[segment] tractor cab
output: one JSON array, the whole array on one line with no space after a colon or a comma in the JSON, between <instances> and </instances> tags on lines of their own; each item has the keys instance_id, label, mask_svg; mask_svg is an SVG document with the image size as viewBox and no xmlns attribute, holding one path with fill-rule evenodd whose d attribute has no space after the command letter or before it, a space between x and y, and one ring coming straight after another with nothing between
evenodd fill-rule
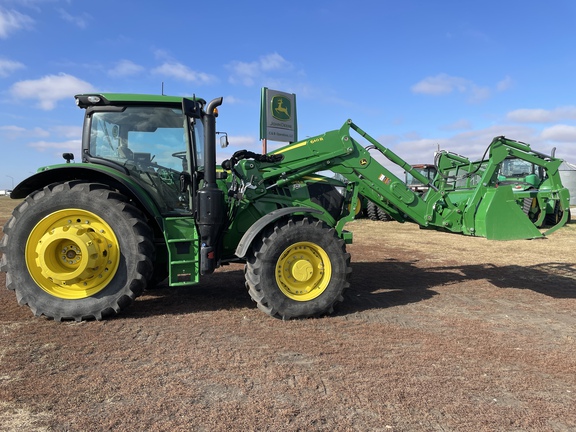
<instances>
[{"instance_id":1,"label":"tractor cab","mask_svg":"<svg viewBox=\"0 0 576 432\"><path fill-rule=\"evenodd\" d=\"M204 130L203 123L190 118L185 115L182 108L182 98L174 98L167 96L157 96L158 100L144 101L140 104L121 100L121 95L81 95L77 96L78 105L86 109L82 153L84 162L104 165L123 171L133 179L153 197L162 213L189 213L191 205L187 186L190 182L192 173L201 173L204 168Z\"/></svg>"}]
</instances>

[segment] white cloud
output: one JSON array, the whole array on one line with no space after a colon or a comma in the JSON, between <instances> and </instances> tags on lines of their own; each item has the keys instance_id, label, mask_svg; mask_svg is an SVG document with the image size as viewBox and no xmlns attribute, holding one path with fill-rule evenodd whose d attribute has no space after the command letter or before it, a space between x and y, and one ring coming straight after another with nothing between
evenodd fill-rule
<instances>
[{"instance_id":1,"label":"white cloud","mask_svg":"<svg viewBox=\"0 0 576 432\"><path fill-rule=\"evenodd\" d=\"M0 131L4 131L14 133L22 132L26 131L26 129L18 126L10 125L6 125L8 126L0 126Z\"/></svg>"},{"instance_id":2,"label":"white cloud","mask_svg":"<svg viewBox=\"0 0 576 432\"><path fill-rule=\"evenodd\" d=\"M59 8L58 11L62 19L84 30L88 25L88 21L91 17L85 13L81 15L74 16L69 13L63 9Z\"/></svg>"},{"instance_id":3,"label":"white cloud","mask_svg":"<svg viewBox=\"0 0 576 432\"><path fill-rule=\"evenodd\" d=\"M444 125L446 126L441 127L441 129L446 130L468 130L472 129L472 125L470 121L466 119L462 119L457 121L450 124Z\"/></svg>"},{"instance_id":4,"label":"white cloud","mask_svg":"<svg viewBox=\"0 0 576 432\"><path fill-rule=\"evenodd\" d=\"M510 120L523 123L545 123L556 122L566 120L576 120L576 106L566 106L564 107L560 107L552 110L538 109L520 109L512 111L507 114L507 118Z\"/></svg>"},{"instance_id":5,"label":"white cloud","mask_svg":"<svg viewBox=\"0 0 576 432\"><path fill-rule=\"evenodd\" d=\"M12 72L18 71L17 70L25 68L24 64L23 64L19 62L6 59L2 58L0 58L0 77L5 77L9 76Z\"/></svg>"},{"instance_id":6,"label":"white cloud","mask_svg":"<svg viewBox=\"0 0 576 432\"><path fill-rule=\"evenodd\" d=\"M397 135L387 134L389 135L384 135L378 136L377 140L378 142L386 147L391 147L398 143L400 139L401 138Z\"/></svg>"},{"instance_id":7,"label":"white cloud","mask_svg":"<svg viewBox=\"0 0 576 432\"><path fill-rule=\"evenodd\" d=\"M433 76L427 77L412 86L411 91L416 94L420 94L436 96L445 95L456 92L468 95L469 102L479 102L488 99L492 94L494 89L498 91L505 91L512 85L512 81L510 77L506 77L495 85L493 89L487 86L480 86L469 80L461 77L451 76L444 73Z\"/></svg>"},{"instance_id":8,"label":"white cloud","mask_svg":"<svg viewBox=\"0 0 576 432\"><path fill-rule=\"evenodd\" d=\"M206 73L194 71L181 63L174 61L167 61L160 66L152 70L153 74L161 75L166 77L175 78L175 79L200 84L209 84L216 81L216 77Z\"/></svg>"},{"instance_id":9,"label":"white cloud","mask_svg":"<svg viewBox=\"0 0 576 432\"><path fill-rule=\"evenodd\" d=\"M252 62L246 62L234 61L226 66L232 73L228 80L233 84L241 84L247 86L251 86L255 84L258 79L262 79L265 75L267 73L274 71L288 71L293 69L292 64L277 53L273 53L261 57L257 60Z\"/></svg>"},{"instance_id":10,"label":"white cloud","mask_svg":"<svg viewBox=\"0 0 576 432\"><path fill-rule=\"evenodd\" d=\"M237 136L231 135L228 139L230 146L238 149L242 149L246 148L251 149L257 148L261 143L257 137L253 136Z\"/></svg>"},{"instance_id":11,"label":"white cloud","mask_svg":"<svg viewBox=\"0 0 576 432\"><path fill-rule=\"evenodd\" d=\"M144 70L144 67L137 64L129 60L124 59L117 62L113 69L108 70L108 75L112 77L123 77L132 76L137 74Z\"/></svg>"},{"instance_id":12,"label":"white cloud","mask_svg":"<svg viewBox=\"0 0 576 432\"><path fill-rule=\"evenodd\" d=\"M36 80L28 80L17 82L11 87L10 92L15 98L26 99L33 99L37 101L36 106L44 110L51 110L55 108L57 102L62 99L70 97L80 93L94 92L95 90L91 84L73 76L62 73L57 75L49 75Z\"/></svg>"},{"instance_id":13,"label":"white cloud","mask_svg":"<svg viewBox=\"0 0 576 432\"><path fill-rule=\"evenodd\" d=\"M509 112L506 117L510 120L523 123L544 123L552 121L552 116L550 111L543 109L520 109Z\"/></svg>"},{"instance_id":14,"label":"white cloud","mask_svg":"<svg viewBox=\"0 0 576 432\"><path fill-rule=\"evenodd\" d=\"M499 91L505 91L512 87L513 85L513 81L510 76L506 76L505 78L497 83L496 88Z\"/></svg>"},{"instance_id":15,"label":"white cloud","mask_svg":"<svg viewBox=\"0 0 576 432\"><path fill-rule=\"evenodd\" d=\"M168 61L172 60L172 58L170 54L166 50L160 49L155 49L153 50L154 56L158 61Z\"/></svg>"},{"instance_id":16,"label":"white cloud","mask_svg":"<svg viewBox=\"0 0 576 432\"><path fill-rule=\"evenodd\" d=\"M82 126L56 126L50 130L58 135L70 139L80 139L82 134Z\"/></svg>"},{"instance_id":17,"label":"white cloud","mask_svg":"<svg viewBox=\"0 0 576 432\"><path fill-rule=\"evenodd\" d=\"M498 136L505 136L510 139L522 141L532 144L533 148L540 151L545 151L543 140L535 129L523 126L505 125L493 125L482 129L469 130L448 136L435 138L415 139L402 140L395 144L395 152L405 159L410 163L424 163L432 161L433 153L439 144L441 149L456 153L473 160L479 159L493 139Z\"/></svg>"},{"instance_id":18,"label":"white cloud","mask_svg":"<svg viewBox=\"0 0 576 432\"><path fill-rule=\"evenodd\" d=\"M473 161L479 160L495 137L502 136L529 144L533 150L546 154L551 154L553 146L557 148L556 155L569 161L576 152L576 127L559 125L543 130L523 125L503 124L496 124L484 128L471 130L434 138L420 138L417 133L409 133L402 136L384 136L378 137L378 141L390 149L409 164L426 163L432 163L435 152L438 148L461 155ZM389 161L378 152L373 150L370 154L399 177L403 178L402 169Z\"/></svg>"},{"instance_id":19,"label":"white cloud","mask_svg":"<svg viewBox=\"0 0 576 432\"><path fill-rule=\"evenodd\" d=\"M30 130L19 126L13 125L9 125L5 126L0 126L0 134L7 136L10 139L21 137L45 137L49 136L49 132L44 129L37 127Z\"/></svg>"},{"instance_id":20,"label":"white cloud","mask_svg":"<svg viewBox=\"0 0 576 432\"><path fill-rule=\"evenodd\" d=\"M434 76L425 78L411 87L412 92L417 94L438 95L448 94L457 91L463 93L472 85L471 82L463 78L450 76L446 74L441 74Z\"/></svg>"},{"instance_id":21,"label":"white cloud","mask_svg":"<svg viewBox=\"0 0 576 432\"><path fill-rule=\"evenodd\" d=\"M72 152L81 148L81 139L76 140L71 140L59 142L41 141L33 142L27 145L41 152L54 149Z\"/></svg>"},{"instance_id":22,"label":"white cloud","mask_svg":"<svg viewBox=\"0 0 576 432\"><path fill-rule=\"evenodd\" d=\"M283 58L282 56L277 53L273 53L262 57L259 60L262 70L266 71L287 69L291 67L290 63Z\"/></svg>"},{"instance_id":23,"label":"white cloud","mask_svg":"<svg viewBox=\"0 0 576 432\"><path fill-rule=\"evenodd\" d=\"M492 91L489 87L484 87L472 86L470 89L470 94L469 101L472 102L480 102L487 99L491 96L492 92Z\"/></svg>"},{"instance_id":24,"label":"white cloud","mask_svg":"<svg viewBox=\"0 0 576 432\"><path fill-rule=\"evenodd\" d=\"M21 29L28 28L35 22L31 17L20 13L14 10L8 10L0 7L0 39L6 39L12 32L17 31Z\"/></svg>"},{"instance_id":25,"label":"white cloud","mask_svg":"<svg viewBox=\"0 0 576 432\"><path fill-rule=\"evenodd\" d=\"M224 97L224 101L227 105L230 104L230 105L235 104L242 104L246 103L244 100L234 96L230 95Z\"/></svg>"},{"instance_id":26,"label":"white cloud","mask_svg":"<svg viewBox=\"0 0 576 432\"><path fill-rule=\"evenodd\" d=\"M576 127L562 124L558 124L548 128L544 129L541 134L542 138L555 142L576 143Z\"/></svg>"},{"instance_id":27,"label":"white cloud","mask_svg":"<svg viewBox=\"0 0 576 432\"><path fill-rule=\"evenodd\" d=\"M47 160L51 158L62 163L64 162L62 155L64 153L71 153L75 155L75 160L79 161L80 157L81 139L70 139L72 140L54 141L37 141L27 144L27 146L34 149L39 153L43 153L42 160Z\"/></svg>"}]
</instances>

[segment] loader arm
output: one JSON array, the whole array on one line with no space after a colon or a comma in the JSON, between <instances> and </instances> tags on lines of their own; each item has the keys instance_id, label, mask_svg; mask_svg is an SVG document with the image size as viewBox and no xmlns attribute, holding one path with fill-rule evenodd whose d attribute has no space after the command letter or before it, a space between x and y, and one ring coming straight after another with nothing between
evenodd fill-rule
<instances>
[{"instance_id":1,"label":"loader arm","mask_svg":"<svg viewBox=\"0 0 576 432\"><path fill-rule=\"evenodd\" d=\"M266 194L271 189L291 184L306 176L319 171L329 170L345 177L350 184L349 203L356 202L356 197L360 194L376 204L399 222L414 222L422 227L503 240L540 237L544 235L525 214L518 202L528 196L544 201L548 199L557 199L561 204L561 209L566 210L569 203L568 191L562 187L558 171L561 161L532 151L528 145L500 137L495 138L489 148L488 161L470 162L466 158L450 154L441 158L438 167L440 172L433 183L393 152L348 120L341 128L280 148L271 154L284 156L280 162L265 163L249 160L241 161L235 169L244 184L245 193L242 199L254 201ZM511 186L499 186L497 182L497 172L501 162L510 155L528 160L547 169L549 181L547 190L515 193ZM376 151L429 187L428 192L422 197L411 189L372 155L371 151ZM345 223L353 218L354 203L349 213L336 223L339 233ZM455 172L462 177L466 187L458 187L449 177L455 177ZM366 148L352 137L352 131L370 143ZM552 229L557 229L565 223L568 211L564 211L563 219Z\"/></svg>"}]
</instances>

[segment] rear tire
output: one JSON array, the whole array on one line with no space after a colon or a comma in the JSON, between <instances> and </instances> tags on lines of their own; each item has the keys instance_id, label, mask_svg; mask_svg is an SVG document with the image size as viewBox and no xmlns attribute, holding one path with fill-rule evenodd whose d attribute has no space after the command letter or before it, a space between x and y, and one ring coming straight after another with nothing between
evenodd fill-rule
<instances>
[{"instance_id":1,"label":"rear tire","mask_svg":"<svg viewBox=\"0 0 576 432\"><path fill-rule=\"evenodd\" d=\"M366 207L366 211L367 215L370 220L375 221L379 220L377 209L376 205L372 202L368 200Z\"/></svg>"},{"instance_id":2,"label":"rear tire","mask_svg":"<svg viewBox=\"0 0 576 432\"><path fill-rule=\"evenodd\" d=\"M151 231L140 211L127 202L126 198L103 185L74 181L49 186L32 194L14 210L12 217L4 228L5 234L0 245L2 253L1 270L6 272L6 287L16 292L18 302L23 305L27 304L36 316L44 315L55 320L75 320L100 319L118 312L128 306L145 288L147 279L152 276L154 250Z\"/></svg>"},{"instance_id":3,"label":"rear tire","mask_svg":"<svg viewBox=\"0 0 576 432\"><path fill-rule=\"evenodd\" d=\"M545 224L548 226L555 226L561 220L563 216L563 212L560 208L560 206L559 202L556 202L553 213L547 214L546 215L545 220ZM570 223L571 215L569 210L567 221L567 223Z\"/></svg>"},{"instance_id":4,"label":"rear tire","mask_svg":"<svg viewBox=\"0 0 576 432\"><path fill-rule=\"evenodd\" d=\"M376 209L378 217L378 220L385 222L391 221L392 219L385 211L378 207Z\"/></svg>"},{"instance_id":5,"label":"rear tire","mask_svg":"<svg viewBox=\"0 0 576 432\"><path fill-rule=\"evenodd\" d=\"M320 221L305 218L278 221L276 225L265 230L254 242L248 257L245 269L246 284L251 298L256 302L259 309L272 316L283 319L310 317L332 313L336 303L343 301L343 292L349 286L348 279L351 272L350 255L346 252L344 241L337 237L335 230Z\"/></svg>"}]
</instances>

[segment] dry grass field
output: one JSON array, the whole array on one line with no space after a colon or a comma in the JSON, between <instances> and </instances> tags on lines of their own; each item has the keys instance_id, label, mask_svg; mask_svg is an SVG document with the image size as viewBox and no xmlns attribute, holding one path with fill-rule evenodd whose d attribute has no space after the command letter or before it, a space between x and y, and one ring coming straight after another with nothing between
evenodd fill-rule
<instances>
[{"instance_id":1,"label":"dry grass field","mask_svg":"<svg viewBox=\"0 0 576 432\"><path fill-rule=\"evenodd\" d=\"M0 275L0 431L285 431L576 431L576 222L545 239L503 242L423 230L414 225L361 220L348 224L356 239L348 249L352 256L353 276L343 304L330 317L283 322L259 313L244 290L242 265L227 266L192 288L164 288L149 290L117 318L96 322L56 322L33 316L27 307L18 306L13 292L5 289L5 274ZM15 202L0 196L0 226L5 223Z\"/></svg>"}]
</instances>

